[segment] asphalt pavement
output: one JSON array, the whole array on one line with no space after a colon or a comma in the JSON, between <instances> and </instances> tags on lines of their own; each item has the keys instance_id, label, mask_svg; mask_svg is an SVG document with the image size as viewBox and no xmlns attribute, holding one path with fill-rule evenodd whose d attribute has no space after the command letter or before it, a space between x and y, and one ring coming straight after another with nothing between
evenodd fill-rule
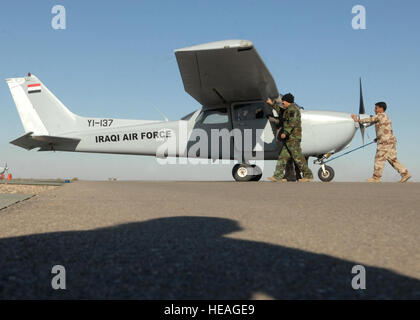
<instances>
[{"instance_id":1,"label":"asphalt pavement","mask_svg":"<svg viewBox=\"0 0 420 320\"><path fill-rule=\"evenodd\" d=\"M0 211L0 299L92 299L393 299L420 299L420 183L386 183L378 184L356 183L317 183L155 182L124 181L98 182L79 181L56 188ZM54 290L50 284L54 276L51 272L54 265L65 266L66 290ZM366 273L366 289L355 290L352 286L352 278L361 274L352 274L352 267L362 264Z\"/></svg>"}]
</instances>

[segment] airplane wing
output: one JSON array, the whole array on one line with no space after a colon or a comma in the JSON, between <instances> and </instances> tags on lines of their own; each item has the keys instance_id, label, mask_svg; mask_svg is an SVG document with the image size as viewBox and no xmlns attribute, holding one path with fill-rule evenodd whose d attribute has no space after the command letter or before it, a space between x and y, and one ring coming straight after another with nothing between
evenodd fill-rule
<instances>
[{"instance_id":1,"label":"airplane wing","mask_svg":"<svg viewBox=\"0 0 420 320\"><path fill-rule=\"evenodd\" d=\"M49 151L53 150L68 151L74 151L76 147L80 141L80 139L53 136L43 135L33 135L33 132L29 132L18 138L10 142L10 143L28 150L31 150L35 148L41 148L37 151Z\"/></svg>"},{"instance_id":2,"label":"airplane wing","mask_svg":"<svg viewBox=\"0 0 420 320\"><path fill-rule=\"evenodd\" d=\"M277 97L279 94L274 80L272 76L259 55L252 42L245 40L227 40L199 45L176 50L175 54L179 67L185 90L189 94L204 106L209 106L240 101L253 100L264 100L268 97Z\"/></svg>"}]
</instances>

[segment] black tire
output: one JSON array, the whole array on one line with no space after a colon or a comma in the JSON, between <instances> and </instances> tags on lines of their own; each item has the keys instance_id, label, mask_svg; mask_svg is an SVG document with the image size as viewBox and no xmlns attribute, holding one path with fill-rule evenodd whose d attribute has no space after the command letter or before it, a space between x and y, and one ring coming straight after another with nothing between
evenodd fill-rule
<instances>
[{"instance_id":1,"label":"black tire","mask_svg":"<svg viewBox=\"0 0 420 320\"><path fill-rule=\"evenodd\" d=\"M262 176L262 174L257 174L259 175L254 175L251 179L250 181L255 181L256 182L260 180Z\"/></svg>"},{"instance_id":2,"label":"black tire","mask_svg":"<svg viewBox=\"0 0 420 320\"><path fill-rule=\"evenodd\" d=\"M318 171L318 176L321 181L325 182L329 182L333 180L335 175L333 168L329 166L325 166L325 175L321 167Z\"/></svg>"},{"instance_id":3,"label":"black tire","mask_svg":"<svg viewBox=\"0 0 420 320\"><path fill-rule=\"evenodd\" d=\"M260 180L262 176L262 170L256 165L252 165L253 170L252 174L253 174L250 181L254 181L256 182Z\"/></svg>"},{"instance_id":4,"label":"black tire","mask_svg":"<svg viewBox=\"0 0 420 320\"><path fill-rule=\"evenodd\" d=\"M250 181L255 177L249 173L253 171L252 169L253 169L250 165L244 164L238 164L234 166L232 170L232 175L235 180L239 182L243 182Z\"/></svg>"}]
</instances>

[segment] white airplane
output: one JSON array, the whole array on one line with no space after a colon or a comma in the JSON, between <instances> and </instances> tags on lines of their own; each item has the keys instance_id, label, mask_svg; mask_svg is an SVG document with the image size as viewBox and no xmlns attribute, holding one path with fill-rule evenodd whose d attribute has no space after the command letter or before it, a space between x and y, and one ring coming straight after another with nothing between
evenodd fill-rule
<instances>
[{"instance_id":1,"label":"white airplane","mask_svg":"<svg viewBox=\"0 0 420 320\"><path fill-rule=\"evenodd\" d=\"M238 181L258 181L262 175L261 168L250 163L254 160L277 160L279 148L274 136L272 127L266 116L273 110L264 102L268 97L280 97L274 80L259 55L252 42L245 40L228 40L209 43L175 50L175 54L179 67L185 90L202 105L201 109L195 111L177 121L157 121L83 117L73 113L34 75L29 74L25 77L6 79L26 133L10 143L29 150L39 147L39 151L56 151L145 155L161 157L169 156L193 158L226 159L239 161L232 170L233 178ZM321 167L318 174L322 181L331 181L334 175L333 169L324 165L323 161L331 155L344 149L350 144L359 126L352 119L350 113L330 111L312 111L302 110L302 151L306 158L316 157ZM362 96L359 113L361 118L366 117L363 106ZM231 142L227 150L219 144L221 140ZM248 130L252 133L251 143L245 143ZM166 146L175 136L176 140L171 150ZM207 148L197 148L197 144L206 142ZM208 133L206 141L198 133Z\"/></svg>"}]
</instances>

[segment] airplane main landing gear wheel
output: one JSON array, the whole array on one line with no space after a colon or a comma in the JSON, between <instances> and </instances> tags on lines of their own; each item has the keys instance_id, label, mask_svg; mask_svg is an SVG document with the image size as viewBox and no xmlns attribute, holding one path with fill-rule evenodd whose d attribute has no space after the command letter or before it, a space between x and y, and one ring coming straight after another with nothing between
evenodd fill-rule
<instances>
[{"instance_id":1,"label":"airplane main landing gear wheel","mask_svg":"<svg viewBox=\"0 0 420 320\"><path fill-rule=\"evenodd\" d=\"M232 171L232 175L235 180L240 182L251 181L258 181L261 179L262 175L260 168L255 165L243 164L237 164L233 167Z\"/></svg>"},{"instance_id":2,"label":"airplane main landing gear wheel","mask_svg":"<svg viewBox=\"0 0 420 320\"><path fill-rule=\"evenodd\" d=\"M251 180L253 176L250 175L251 167L250 165L244 164L238 164L233 167L232 172L233 178L237 181L242 182L249 181Z\"/></svg>"},{"instance_id":3,"label":"airplane main landing gear wheel","mask_svg":"<svg viewBox=\"0 0 420 320\"><path fill-rule=\"evenodd\" d=\"M262 172L260 168L258 166L254 165L252 165L253 169L253 175L250 181L258 181L260 180L262 176Z\"/></svg>"},{"instance_id":4,"label":"airplane main landing gear wheel","mask_svg":"<svg viewBox=\"0 0 420 320\"><path fill-rule=\"evenodd\" d=\"M318 170L318 176L321 181L325 182L329 182L333 180L335 174L333 168L325 165L325 172L322 167Z\"/></svg>"}]
</instances>

